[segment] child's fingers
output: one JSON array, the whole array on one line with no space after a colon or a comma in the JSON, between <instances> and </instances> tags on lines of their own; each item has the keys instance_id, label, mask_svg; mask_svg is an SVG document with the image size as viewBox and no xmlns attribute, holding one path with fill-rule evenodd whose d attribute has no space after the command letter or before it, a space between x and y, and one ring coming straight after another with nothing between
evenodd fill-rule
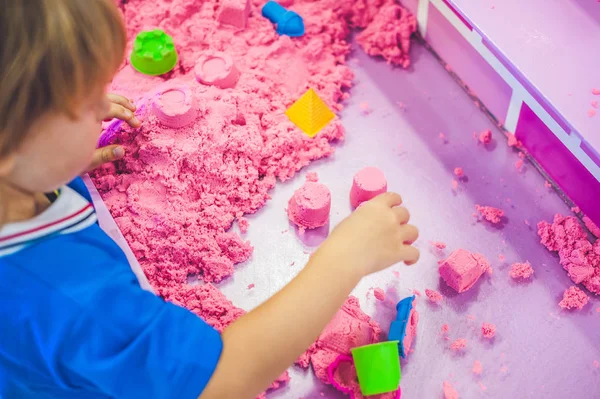
<instances>
[{"instance_id":1,"label":"child's fingers","mask_svg":"<svg viewBox=\"0 0 600 399\"><path fill-rule=\"evenodd\" d=\"M110 145L100 148L96 149L93 155L92 162L88 168L88 172L106 163L121 159L124 155L125 151L123 147L119 145Z\"/></svg>"},{"instance_id":2,"label":"child's fingers","mask_svg":"<svg viewBox=\"0 0 600 399\"><path fill-rule=\"evenodd\" d=\"M404 207L397 207L393 208L393 211L396 215L397 219L400 224L405 224L409 221L410 217L410 214L408 210Z\"/></svg>"},{"instance_id":3,"label":"child's fingers","mask_svg":"<svg viewBox=\"0 0 600 399\"><path fill-rule=\"evenodd\" d=\"M412 246L408 246L403 246L400 250L400 259L404 261L406 265L411 265L416 264L420 257L420 253L418 249Z\"/></svg>"},{"instance_id":4,"label":"child's fingers","mask_svg":"<svg viewBox=\"0 0 600 399\"><path fill-rule=\"evenodd\" d=\"M115 103L120 105L132 111L136 111L136 107L132 100L127 99L123 96L115 94L107 94L107 97L111 103Z\"/></svg>"},{"instance_id":5,"label":"child's fingers","mask_svg":"<svg viewBox=\"0 0 600 399\"><path fill-rule=\"evenodd\" d=\"M390 207L394 207L399 205L402 204L402 197L398 194L391 192L387 192L382 194L381 194L374 199L373 200L381 203L385 205Z\"/></svg>"},{"instance_id":6,"label":"child's fingers","mask_svg":"<svg viewBox=\"0 0 600 399\"><path fill-rule=\"evenodd\" d=\"M140 126L141 123L131 110L119 104L115 103L111 103L110 106L109 112L105 119L109 120L115 118L119 119L128 123L130 126L135 128Z\"/></svg>"},{"instance_id":7,"label":"child's fingers","mask_svg":"<svg viewBox=\"0 0 600 399\"><path fill-rule=\"evenodd\" d=\"M401 229L400 233L403 240L403 244L409 245L416 241L418 239L419 233L418 229L415 226L411 225L404 225L399 227Z\"/></svg>"}]
</instances>

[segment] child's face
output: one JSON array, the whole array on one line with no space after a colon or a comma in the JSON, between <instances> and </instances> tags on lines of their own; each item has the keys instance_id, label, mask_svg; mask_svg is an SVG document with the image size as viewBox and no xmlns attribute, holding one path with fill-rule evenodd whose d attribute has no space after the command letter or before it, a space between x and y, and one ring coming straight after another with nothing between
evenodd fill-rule
<instances>
[{"instance_id":1,"label":"child's face","mask_svg":"<svg viewBox=\"0 0 600 399\"><path fill-rule=\"evenodd\" d=\"M76 119L72 120L69 116L57 113L49 113L36 120L32 127L32 132L14 156L14 165L8 177L12 184L28 192L49 192L54 190L68 182L85 171L89 166L101 132L101 122L110 105L103 90L97 90L75 109Z\"/></svg>"}]
</instances>

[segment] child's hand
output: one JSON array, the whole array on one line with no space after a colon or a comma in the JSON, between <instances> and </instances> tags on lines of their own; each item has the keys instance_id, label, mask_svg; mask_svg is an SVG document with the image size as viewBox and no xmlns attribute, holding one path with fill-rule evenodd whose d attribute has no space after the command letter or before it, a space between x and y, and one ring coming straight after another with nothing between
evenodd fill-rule
<instances>
[{"instance_id":1,"label":"child's hand","mask_svg":"<svg viewBox=\"0 0 600 399\"><path fill-rule=\"evenodd\" d=\"M381 270L403 260L408 265L412 265L418 261L420 255L419 250L410 245L418 238L418 229L408 223L410 216L406 208L399 206L402 202L402 198L396 193L385 193L363 204L357 209L333 231L328 241L342 253L350 253L350 258L357 260L359 267L363 268L362 275L367 275Z\"/></svg>"},{"instance_id":2,"label":"child's hand","mask_svg":"<svg viewBox=\"0 0 600 399\"><path fill-rule=\"evenodd\" d=\"M120 95L114 94L107 94L107 101L108 103L107 112L102 119L106 121L116 118L126 122L132 127L136 128L142 124L134 114L136 107L132 100L130 100Z\"/></svg>"},{"instance_id":3,"label":"child's hand","mask_svg":"<svg viewBox=\"0 0 600 399\"><path fill-rule=\"evenodd\" d=\"M136 108L132 101L122 96L114 94L107 94L106 99L107 104L106 108L106 112L101 119L107 121L116 118L128 123L133 128L139 127L141 123L134 113ZM92 162L87 170L90 171L106 163L115 161L123 158L125 154L124 148L119 145L109 145L95 150Z\"/></svg>"}]
</instances>

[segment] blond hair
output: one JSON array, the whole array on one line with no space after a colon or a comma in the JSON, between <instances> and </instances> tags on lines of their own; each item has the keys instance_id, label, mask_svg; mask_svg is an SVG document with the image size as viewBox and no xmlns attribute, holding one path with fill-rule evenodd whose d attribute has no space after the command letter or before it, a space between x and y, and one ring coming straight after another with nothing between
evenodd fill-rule
<instances>
[{"instance_id":1,"label":"blond hair","mask_svg":"<svg viewBox=\"0 0 600 399\"><path fill-rule=\"evenodd\" d=\"M122 62L126 44L126 34L121 14L113 0L0 0L0 159L17 149L24 140L34 120L49 111L61 112L73 118L77 103L83 100L90 91L108 82Z\"/></svg>"}]
</instances>

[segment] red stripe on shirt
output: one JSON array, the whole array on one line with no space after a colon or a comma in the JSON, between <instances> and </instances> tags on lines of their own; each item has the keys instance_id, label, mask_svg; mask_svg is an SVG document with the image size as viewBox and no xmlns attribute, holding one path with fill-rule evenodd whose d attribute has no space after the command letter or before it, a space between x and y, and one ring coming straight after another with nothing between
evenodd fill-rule
<instances>
[{"instance_id":1,"label":"red stripe on shirt","mask_svg":"<svg viewBox=\"0 0 600 399\"><path fill-rule=\"evenodd\" d=\"M5 237L0 238L0 242L6 241L15 238L25 235L34 233L61 223L66 221L79 215L91 208L92 208L92 204L88 203L85 207L74 213L61 219L46 224L29 230L18 233Z\"/></svg>"}]
</instances>

